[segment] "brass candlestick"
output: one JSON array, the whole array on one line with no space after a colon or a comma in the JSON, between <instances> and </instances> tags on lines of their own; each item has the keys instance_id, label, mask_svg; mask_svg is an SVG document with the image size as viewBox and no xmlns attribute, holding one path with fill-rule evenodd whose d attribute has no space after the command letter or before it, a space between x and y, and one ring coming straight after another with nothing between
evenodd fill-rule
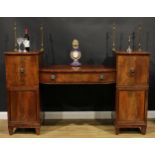
<instances>
[{"instance_id":1,"label":"brass candlestick","mask_svg":"<svg viewBox=\"0 0 155 155\"><path fill-rule=\"evenodd\" d=\"M16 22L14 22L14 29L13 27L14 31L14 51L17 51L17 34L16 29L17 31Z\"/></svg>"},{"instance_id":2,"label":"brass candlestick","mask_svg":"<svg viewBox=\"0 0 155 155\"><path fill-rule=\"evenodd\" d=\"M128 45L127 52L130 53L132 52L131 45L131 34L129 32L128 41Z\"/></svg>"},{"instance_id":3,"label":"brass candlestick","mask_svg":"<svg viewBox=\"0 0 155 155\"><path fill-rule=\"evenodd\" d=\"M141 36L142 30L142 26L140 24L138 27L138 51L142 51Z\"/></svg>"},{"instance_id":4,"label":"brass candlestick","mask_svg":"<svg viewBox=\"0 0 155 155\"><path fill-rule=\"evenodd\" d=\"M44 51L44 34L43 29L44 31L42 24L40 27L41 37L41 41L40 45L41 47L40 51Z\"/></svg>"},{"instance_id":5,"label":"brass candlestick","mask_svg":"<svg viewBox=\"0 0 155 155\"><path fill-rule=\"evenodd\" d=\"M113 23L112 30L112 51L115 52L116 52L116 45L115 41L116 37L115 39L116 35L116 27L115 23Z\"/></svg>"}]
</instances>

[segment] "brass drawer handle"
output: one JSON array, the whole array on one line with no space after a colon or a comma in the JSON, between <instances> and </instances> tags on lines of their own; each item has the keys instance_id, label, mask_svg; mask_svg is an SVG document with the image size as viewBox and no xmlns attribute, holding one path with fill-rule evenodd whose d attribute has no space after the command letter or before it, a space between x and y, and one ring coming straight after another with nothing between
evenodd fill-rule
<instances>
[{"instance_id":1,"label":"brass drawer handle","mask_svg":"<svg viewBox=\"0 0 155 155\"><path fill-rule=\"evenodd\" d=\"M20 73L23 74L24 74L25 70L22 66L19 70Z\"/></svg>"},{"instance_id":2,"label":"brass drawer handle","mask_svg":"<svg viewBox=\"0 0 155 155\"><path fill-rule=\"evenodd\" d=\"M54 74L53 74L50 76L51 80L55 80L56 79L56 75Z\"/></svg>"},{"instance_id":3,"label":"brass drawer handle","mask_svg":"<svg viewBox=\"0 0 155 155\"><path fill-rule=\"evenodd\" d=\"M136 72L135 68L130 68L129 71L129 76L133 77L133 75L134 77Z\"/></svg>"},{"instance_id":4,"label":"brass drawer handle","mask_svg":"<svg viewBox=\"0 0 155 155\"><path fill-rule=\"evenodd\" d=\"M99 77L100 80L104 80L105 78L104 74L100 74Z\"/></svg>"}]
</instances>

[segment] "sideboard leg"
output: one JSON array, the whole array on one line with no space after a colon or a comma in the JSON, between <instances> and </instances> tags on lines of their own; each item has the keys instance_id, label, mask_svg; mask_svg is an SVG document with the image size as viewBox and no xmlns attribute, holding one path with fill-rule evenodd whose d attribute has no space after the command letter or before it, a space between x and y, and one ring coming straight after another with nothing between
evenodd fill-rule
<instances>
[{"instance_id":1,"label":"sideboard leg","mask_svg":"<svg viewBox=\"0 0 155 155\"><path fill-rule=\"evenodd\" d=\"M40 135L40 128L35 128L36 134L39 135Z\"/></svg>"},{"instance_id":2,"label":"sideboard leg","mask_svg":"<svg viewBox=\"0 0 155 155\"><path fill-rule=\"evenodd\" d=\"M11 127L8 127L9 133L9 135L13 135L13 129L15 128Z\"/></svg>"},{"instance_id":3,"label":"sideboard leg","mask_svg":"<svg viewBox=\"0 0 155 155\"><path fill-rule=\"evenodd\" d=\"M144 127L141 127L141 132L144 136L146 133L146 126L142 126Z\"/></svg>"},{"instance_id":4,"label":"sideboard leg","mask_svg":"<svg viewBox=\"0 0 155 155\"><path fill-rule=\"evenodd\" d=\"M119 133L119 128L115 128L115 132L117 136Z\"/></svg>"}]
</instances>

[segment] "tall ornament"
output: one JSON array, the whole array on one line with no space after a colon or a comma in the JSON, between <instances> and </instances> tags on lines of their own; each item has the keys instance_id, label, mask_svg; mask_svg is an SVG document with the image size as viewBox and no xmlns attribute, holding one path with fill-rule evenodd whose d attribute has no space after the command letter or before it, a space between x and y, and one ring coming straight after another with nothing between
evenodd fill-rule
<instances>
[{"instance_id":1,"label":"tall ornament","mask_svg":"<svg viewBox=\"0 0 155 155\"><path fill-rule=\"evenodd\" d=\"M131 34L129 32L128 41L128 45L127 52L130 53L132 52L131 45Z\"/></svg>"},{"instance_id":2,"label":"tall ornament","mask_svg":"<svg viewBox=\"0 0 155 155\"><path fill-rule=\"evenodd\" d=\"M142 26L140 24L138 27L138 51L142 51L142 45L141 40L142 30Z\"/></svg>"},{"instance_id":3,"label":"tall ornament","mask_svg":"<svg viewBox=\"0 0 155 155\"><path fill-rule=\"evenodd\" d=\"M16 30L17 32L16 22L14 22L14 28L13 26L14 34L14 51L17 51L17 34Z\"/></svg>"},{"instance_id":4,"label":"tall ornament","mask_svg":"<svg viewBox=\"0 0 155 155\"><path fill-rule=\"evenodd\" d=\"M44 32L43 31L44 29L42 25L40 27L41 38L40 47L41 45L40 51L42 51L43 53L44 49Z\"/></svg>"},{"instance_id":5,"label":"tall ornament","mask_svg":"<svg viewBox=\"0 0 155 155\"><path fill-rule=\"evenodd\" d=\"M115 52L116 52L116 42L115 44L116 36L116 27L115 23L113 23L112 30L112 51Z\"/></svg>"},{"instance_id":6,"label":"tall ornament","mask_svg":"<svg viewBox=\"0 0 155 155\"><path fill-rule=\"evenodd\" d=\"M134 52L135 48L135 32L133 32L132 35L131 40L132 38L132 49Z\"/></svg>"}]
</instances>

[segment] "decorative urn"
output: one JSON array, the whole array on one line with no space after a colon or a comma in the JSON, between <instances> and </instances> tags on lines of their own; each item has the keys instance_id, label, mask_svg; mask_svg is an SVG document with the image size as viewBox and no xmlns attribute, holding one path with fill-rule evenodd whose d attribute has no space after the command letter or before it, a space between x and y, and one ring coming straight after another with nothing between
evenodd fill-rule
<instances>
[{"instance_id":1,"label":"decorative urn","mask_svg":"<svg viewBox=\"0 0 155 155\"><path fill-rule=\"evenodd\" d=\"M73 39L72 44L72 49L70 53L70 56L73 61L71 64L71 66L77 67L82 65L81 64L78 60L81 58L81 52L79 46L79 41L77 39Z\"/></svg>"}]
</instances>

